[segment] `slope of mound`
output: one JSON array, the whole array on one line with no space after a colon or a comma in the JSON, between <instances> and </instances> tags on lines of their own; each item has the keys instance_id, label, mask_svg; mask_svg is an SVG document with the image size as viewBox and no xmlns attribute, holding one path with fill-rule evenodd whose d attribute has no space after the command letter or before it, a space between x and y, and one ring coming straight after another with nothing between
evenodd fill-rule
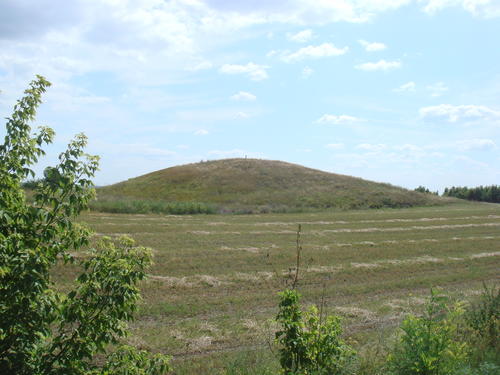
<instances>
[{"instance_id":1,"label":"slope of mound","mask_svg":"<svg viewBox=\"0 0 500 375\"><path fill-rule=\"evenodd\" d=\"M436 196L414 192L387 184L374 182L348 176L324 172L285 162L253 159L227 159L177 166L161 170L98 189L99 199L110 197L132 199L146 199L176 202L202 202L214 205L221 211L251 211L255 212L288 210L308 208L356 208L407 207L421 205L439 204L446 201Z\"/></svg>"}]
</instances>

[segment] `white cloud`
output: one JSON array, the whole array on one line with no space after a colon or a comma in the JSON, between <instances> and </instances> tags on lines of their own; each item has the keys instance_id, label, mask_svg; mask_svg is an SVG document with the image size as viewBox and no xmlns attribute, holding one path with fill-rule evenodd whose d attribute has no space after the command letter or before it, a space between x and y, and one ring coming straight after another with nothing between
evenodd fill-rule
<instances>
[{"instance_id":1,"label":"white cloud","mask_svg":"<svg viewBox=\"0 0 500 375\"><path fill-rule=\"evenodd\" d=\"M246 119L251 117L251 115L245 112L241 111L239 112L237 112L234 116L235 119Z\"/></svg>"},{"instance_id":2,"label":"white cloud","mask_svg":"<svg viewBox=\"0 0 500 375\"><path fill-rule=\"evenodd\" d=\"M387 149L387 145L383 144L372 144L365 143L361 144L356 145L356 149L360 149L365 151L374 152L380 152Z\"/></svg>"},{"instance_id":3,"label":"white cloud","mask_svg":"<svg viewBox=\"0 0 500 375\"><path fill-rule=\"evenodd\" d=\"M234 15L251 14L254 18L254 22L275 22L300 25L307 24L315 24L322 25L334 22L344 21L357 23L362 22L366 22L374 18L377 14L398 8L409 3L413 0L358 0L354 1L338 0L315 0L279 1L262 1L234 0L230 1L212 0L205 1L215 10Z\"/></svg>"},{"instance_id":4,"label":"white cloud","mask_svg":"<svg viewBox=\"0 0 500 375\"><path fill-rule=\"evenodd\" d=\"M268 57L269 58L274 56L278 54L280 52L277 50L272 50L266 53L266 57Z\"/></svg>"},{"instance_id":5,"label":"white cloud","mask_svg":"<svg viewBox=\"0 0 500 375\"><path fill-rule=\"evenodd\" d=\"M140 155L155 156L164 157L162 156L167 156L169 157L177 155L177 152L160 148L156 147L147 147L143 148L136 149L136 153ZM131 152L131 148L129 146L128 148L128 152Z\"/></svg>"},{"instance_id":6,"label":"white cloud","mask_svg":"<svg viewBox=\"0 0 500 375\"><path fill-rule=\"evenodd\" d=\"M356 117L351 116L347 115L337 115L325 114L319 118L316 122L316 123L325 124L342 124L358 122L364 121L363 120Z\"/></svg>"},{"instance_id":7,"label":"white cloud","mask_svg":"<svg viewBox=\"0 0 500 375\"><path fill-rule=\"evenodd\" d=\"M194 135L199 136L209 135L208 134L210 133L205 129L200 129L196 131L195 131Z\"/></svg>"},{"instance_id":8,"label":"white cloud","mask_svg":"<svg viewBox=\"0 0 500 375\"><path fill-rule=\"evenodd\" d=\"M106 151L103 152L106 154L122 155L127 154L128 156L132 155L137 156L155 156L162 157L167 156L169 157L177 155L177 152L170 150L148 143L143 142L131 143L125 143L108 142L100 140L93 141L93 146Z\"/></svg>"},{"instance_id":9,"label":"white cloud","mask_svg":"<svg viewBox=\"0 0 500 375\"><path fill-rule=\"evenodd\" d=\"M255 26L275 24L300 25L321 25L339 21L358 22L368 21L380 14L409 4L413 0L358 0L354 1L300 0L291 2L279 1L249 1L191 0L93 1L37 0L35 5L28 1L4 0L0 2L0 34L6 42L2 50L3 58L14 55L18 58L16 63L7 63L7 81L14 77L25 82L36 73L42 73L55 82L59 76L69 80L73 75L91 72L111 72L126 82L157 85L185 79L184 75L211 67L212 62L206 61L206 55L220 47L233 43L241 37L240 31ZM422 2L427 11L443 8L438 4L459 5L484 13L498 8L497 1L475 0L438 1L434 0ZM60 67L60 57L79 64ZM261 71L252 76L254 80L264 79L267 75Z\"/></svg>"},{"instance_id":10,"label":"white cloud","mask_svg":"<svg viewBox=\"0 0 500 375\"><path fill-rule=\"evenodd\" d=\"M442 82L438 82L432 85L429 85L426 87L429 92L430 90L431 96L432 97L439 97L449 90L449 88Z\"/></svg>"},{"instance_id":11,"label":"white cloud","mask_svg":"<svg viewBox=\"0 0 500 375\"><path fill-rule=\"evenodd\" d=\"M331 144L327 144L325 147L332 150L340 150L344 149L345 145L342 143L329 143Z\"/></svg>"},{"instance_id":12,"label":"white cloud","mask_svg":"<svg viewBox=\"0 0 500 375\"><path fill-rule=\"evenodd\" d=\"M179 123L177 131L181 131L186 128L187 123L195 126L201 124L204 126L211 123L218 123L232 121L235 119L247 118L253 116L258 115L258 111L254 111L250 113L238 112L241 110L237 108L231 107L213 107L202 109L192 109L175 112L175 122ZM194 131L198 128L196 127L191 131Z\"/></svg>"},{"instance_id":13,"label":"white cloud","mask_svg":"<svg viewBox=\"0 0 500 375\"><path fill-rule=\"evenodd\" d=\"M313 38L314 34L312 30L311 29L307 29L302 31L301 31L294 34L287 34L287 38L291 41L300 43L304 43L309 41Z\"/></svg>"},{"instance_id":14,"label":"white cloud","mask_svg":"<svg viewBox=\"0 0 500 375\"><path fill-rule=\"evenodd\" d=\"M486 163L475 160L467 156L461 155L459 155L454 159L460 167L461 168L463 168L464 163L469 167L473 168L477 173L478 168L482 173L486 172L485 170L489 169L489 165Z\"/></svg>"},{"instance_id":15,"label":"white cloud","mask_svg":"<svg viewBox=\"0 0 500 375\"><path fill-rule=\"evenodd\" d=\"M478 150L482 150L493 149L497 147L496 144L493 140L489 139L470 139L466 140L458 141L457 144L458 149L462 151Z\"/></svg>"},{"instance_id":16,"label":"white cloud","mask_svg":"<svg viewBox=\"0 0 500 375\"><path fill-rule=\"evenodd\" d=\"M338 153L334 156L344 160L348 165L353 163L362 168L380 168L386 170L391 167L388 165L398 166L405 165L405 169L412 173L417 165L423 168L424 166L423 162L430 163L428 162L436 163L436 159L440 159L446 155L440 153L432 152L423 147L413 144L397 144L391 145L383 143L362 143L355 146L357 153ZM437 164L443 164L440 160Z\"/></svg>"},{"instance_id":17,"label":"white cloud","mask_svg":"<svg viewBox=\"0 0 500 375\"><path fill-rule=\"evenodd\" d=\"M421 152L424 150L420 147L412 144L402 144L404 145L399 145L394 147L395 150L400 151L412 153Z\"/></svg>"},{"instance_id":18,"label":"white cloud","mask_svg":"<svg viewBox=\"0 0 500 375\"><path fill-rule=\"evenodd\" d=\"M419 2L424 4L422 10L430 14L434 14L448 7L460 7L469 12L475 16L487 18L500 17L500 3L496 0L419 0Z\"/></svg>"},{"instance_id":19,"label":"white cloud","mask_svg":"<svg viewBox=\"0 0 500 375\"><path fill-rule=\"evenodd\" d=\"M197 106L208 101L209 99L204 98L199 93L190 95L184 94L179 94L175 95L167 92L164 89L156 87L146 87L130 86L122 95L120 99L128 103L132 103L142 110L149 111L160 111L166 108L184 108Z\"/></svg>"},{"instance_id":20,"label":"white cloud","mask_svg":"<svg viewBox=\"0 0 500 375\"><path fill-rule=\"evenodd\" d=\"M26 0L2 0L0 4L0 35L5 42L2 51L2 59L5 63L4 78L0 77L0 84L5 88L9 81L15 79L20 88L37 73L47 76L53 83L70 80L74 76L94 72L111 74L126 84L159 85L181 82L200 71L221 65L212 53L245 37L247 29L256 26L276 24L297 25L319 25L340 21L357 22L366 21L383 12L398 8L412 0L386 0L332 1L300 0L292 2L193 0L90 1L38 0L33 4ZM267 78L267 67L254 67L253 73L247 73L254 81ZM215 59L211 62L206 59L208 55ZM9 61L10 56L15 57L15 61Z\"/></svg>"},{"instance_id":21,"label":"white cloud","mask_svg":"<svg viewBox=\"0 0 500 375\"><path fill-rule=\"evenodd\" d=\"M112 99L108 97L93 95L86 90L66 84L61 83L53 86L47 93L44 98L44 101L46 101L54 111L63 112L81 112L99 108L99 107L109 109L109 107L112 103Z\"/></svg>"},{"instance_id":22,"label":"white cloud","mask_svg":"<svg viewBox=\"0 0 500 375\"><path fill-rule=\"evenodd\" d=\"M231 64L225 64L219 68L219 72L226 74L244 74L248 75L251 80L258 81L264 80L268 78L266 69L270 68L268 66L256 64L252 62L250 62L245 65Z\"/></svg>"},{"instance_id":23,"label":"white cloud","mask_svg":"<svg viewBox=\"0 0 500 375\"><path fill-rule=\"evenodd\" d=\"M408 82L393 90L393 91L398 92L415 92L416 90L416 86L415 82L411 81Z\"/></svg>"},{"instance_id":24,"label":"white cloud","mask_svg":"<svg viewBox=\"0 0 500 375\"><path fill-rule=\"evenodd\" d=\"M349 49L348 47L338 48L330 43L325 43L316 46L310 45L302 48L292 53L284 54L282 57L283 61L287 62L291 62L300 61L309 58L319 58L324 57L339 56L345 54Z\"/></svg>"},{"instance_id":25,"label":"white cloud","mask_svg":"<svg viewBox=\"0 0 500 375\"><path fill-rule=\"evenodd\" d=\"M197 72L196 71L211 69L213 66L213 65L210 61L203 61L196 63L186 69L189 71Z\"/></svg>"},{"instance_id":26,"label":"white cloud","mask_svg":"<svg viewBox=\"0 0 500 375\"><path fill-rule=\"evenodd\" d=\"M2 49L3 54L15 56L18 62L9 66L5 73L14 75L18 81L26 81L37 73L45 75L54 83L66 82L74 76L93 72L113 74L116 78L126 84L157 85L183 80L189 73L210 66L203 58L204 51L215 44L206 40L219 32L215 27L209 32L202 29L207 22L199 22L209 9L197 2L166 1L154 0L129 2L119 1L86 1L40 0L34 5L28 1L6 0L0 3L0 34L7 43ZM14 34L9 31L13 24L18 29ZM235 25L229 21L225 26L230 29ZM37 32L32 32L33 26Z\"/></svg>"},{"instance_id":27,"label":"white cloud","mask_svg":"<svg viewBox=\"0 0 500 375\"><path fill-rule=\"evenodd\" d=\"M237 101L255 101L257 97L254 95L248 92L243 91L239 91L239 92L231 96L230 99Z\"/></svg>"},{"instance_id":28,"label":"white cloud","mask_svg":"<svg viewBox=\"0 0 500 375\"><path fill-rule=\"evenodd\" d=\"M307 66L303 68L301 75L302 78L306 79L310 77L314 72L315 71L311 68Z\"/></svg>"},{"instance_id":29,"label":"white cloud","mask_svg":"<svg viewBox=\"0 0 500 375\"><path fill-rule=\"evenodd\" d=\"M360 70L369 71L379 71L377 70L387 71L393 69L400 68L402 64L401 63L400 61L387 61L383 59L376 62L369 62L356 65L355 68Z\"/></svg>"},{"instance_id":30,"label":"white cloud","mask_svg":"<svg viewBox=\"0 0 500 375\"><path fill-rule=\"evenodd\" d=\"M384 43L376 42L368 42L364 40L359 40L358 42L364 47L367 52L373 52L385 50L387 47Z\"/></svg>"},{"instance_id":31,"label":"white cloud","mask_svg":"<svg viewBox=\"0 0 500 375\"><path fill-rule=\"evenodd\" d=\"M440 104L442 105L424 107L419 110L420 116L424 119L431 120L445 120L451 123L455 123L461 121L495 120L500 121L500 111L495 110L483 105L460 105Z\"/></svg>"}]
</instances>

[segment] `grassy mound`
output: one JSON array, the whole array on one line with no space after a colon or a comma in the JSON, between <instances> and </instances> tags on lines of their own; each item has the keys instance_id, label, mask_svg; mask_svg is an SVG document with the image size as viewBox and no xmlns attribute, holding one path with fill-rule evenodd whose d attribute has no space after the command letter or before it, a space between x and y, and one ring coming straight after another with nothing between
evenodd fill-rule
<instances>
[{"instance_id":1,"label":"grassy mound","mask_svg":"<svg viewBox=\"0 0 500 375\"><path fill-rule=\"evenodd\" d=\"M285 162L253 159L225 159L178 166L161 170L98 189L98 202L115 202L125 200L142 200L186 203L207 205L215 208L220 212L287 212L333 208L340 209L398 207L405 207L442 204L449 200L428 194L424 194L383 183L378 183L353 177L325 172Z\"/></svg>"}]
</instances>

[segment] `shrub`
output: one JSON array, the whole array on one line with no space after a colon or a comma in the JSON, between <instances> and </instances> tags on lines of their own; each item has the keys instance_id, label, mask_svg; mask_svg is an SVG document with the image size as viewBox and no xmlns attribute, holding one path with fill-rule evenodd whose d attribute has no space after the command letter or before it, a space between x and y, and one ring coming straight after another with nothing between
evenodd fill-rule
<instances>
[{"instance_id":1,"label":"shrub","mask_svg":"<svg viewBox=\"0 0 500 375\"><path fill-rule=\"evenodd\" d=\"M38 134L32 135L28 122L34 119L42 95L50 83L39 75L16 105L12 116L7 119L5 141L0 147L0 374L161 374L168 369L168 358L161 355L152 356L125 346L108 356L107 351L108 344L119 345L119 339L127 333L125 322L131 319L139 294L136 284L145 277L145 268L151 261L151 251L133 246L133 241L125 239L116 244L107 239L81 263L83 271L76 281L76 288L68 293L58 291L51 280L51 268L59 262L76 262L71 252L89 244L90 231L72 220L83 210L94 195L91 179L98 167L98 158L82 153L87 141L84 135L78 135L59 157L59 165L45 169L43 180L36 184L32 204L26 201L22 183L28 176L35 177L31 167L44 152L41 145L52 142L54 132L49 128L41 128ZM96 355L100 355L101 364L96 362Z\"/></svg>"},{"instance_id":2,"label":"shrub","mask_svg":"<svg viewBox=\"0 0 500 375\"><path fill-rule=\"evenodd\" d=\"M464 311L458 306L448 310L445 297L431 290L431 296L426 306L425 313L420 317L410 315L403 322L401 326L403 333L397 342L395 347L389 356L388 363L389 370L394 374L401 375L453 375L463 364L467 356L466 345L455 340L458 319Z\"/></svg>"},{"instance_id":3,"label":"shrub","mask_svg":"<svg viewBox=\"0 0 500 375\"><path fill-rule=\"evenodd\" d=\"M478 368L475 369L468 366L460 369L456 374L457 375L496 375L500 374L500 366L497 365L493 363L487 362L485 362L480 364Z\"/></svg>"},{"instance_id":4,"label":"shrub","mask_svg":"<svg viewBox=\"0 0 500 375\"><path fill-rule=\"evenodd\" d=\"M160 214L172 214L176 215L191 214L214 214L216 211L213 206L197 202L175 202L148 200L137 200L122 198L106 198L104 199L94 200L90 202L89 206L91 210L99 212L134 214L145 214L149 213Z\"/></svg>"},{"instance_id":5,"label":"shrub","mask_svg":"<svg viewBox=\"0 0 500 375\"><path fill-rule=\"evenodd\" d=\"M276 339L280 346L280 362L283 374L290 375L298 375L325 374L333 375L349 373L349 369L355 355L354 350L347 345L341 338L342 331L339 316L328 316L323 322L323 317L318 313L318 309L314 306L305 313L301 311L299 304L300 295L294 289L288 289L280 293L281 299L279 306L279 312L276 319L282 328L276 334Z\"/></svg>"},{"instance_id":6,"label":"shrub","mask_svg":"<svg viewBox=\"0 0 500 375\"><path fill-rule=\"evenodd\" d=\"M471 337L474 345L476 360L481 360L490 354L497 358L500 358L500 342L499 338L500 334L500 288L496 287L489 288L484 283L484 288L482 293L477 301L470 304L465 314L465 319L468 326L472 331Z\"/></svg>"},{"instance_id":7,"label":"shrub","mask_svg":"<svg viewBox=\"0 0 500 375\"><path fill-rule=\"evenodd\" d=\"M31 180L24 181L21 186L25 189L27 189L34 190L39 184L43 183L43 180L41 179L29 179Z\"/></svg>"}]
</instances>

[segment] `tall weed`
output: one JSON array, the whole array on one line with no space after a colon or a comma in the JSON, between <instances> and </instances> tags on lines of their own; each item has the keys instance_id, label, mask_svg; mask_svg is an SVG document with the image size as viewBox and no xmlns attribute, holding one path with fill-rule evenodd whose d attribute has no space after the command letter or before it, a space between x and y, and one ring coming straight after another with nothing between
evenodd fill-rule
<instances>
[{"instance_id":1,"label":"tall weed","mask_svg":"<svg viewBox=\"0 0 500 375\"><path fill-rule=\"evenodd\" d=\"M483 291L478 300L470 304L465 314L465 320L471 332L469 335L473 344L474 349L472 355L473 362L480 362L494 358L499 365L500 363L500 288L494 287L489 288L484 284Z\"/></svg>"},{"instance_id":2,"label":"tall weed","mask_svg":"<svg viewBox=\"0 0 500 375\"><path fill-rule=\"evenodd\" d=\"M489 290L485 283L483 291L478 301L470 305L465 316L467 322L477 335L483 339L489 346L498 348L500 331L500 288L495 288L493 287Z\"/></svg>"}]
</instances>

